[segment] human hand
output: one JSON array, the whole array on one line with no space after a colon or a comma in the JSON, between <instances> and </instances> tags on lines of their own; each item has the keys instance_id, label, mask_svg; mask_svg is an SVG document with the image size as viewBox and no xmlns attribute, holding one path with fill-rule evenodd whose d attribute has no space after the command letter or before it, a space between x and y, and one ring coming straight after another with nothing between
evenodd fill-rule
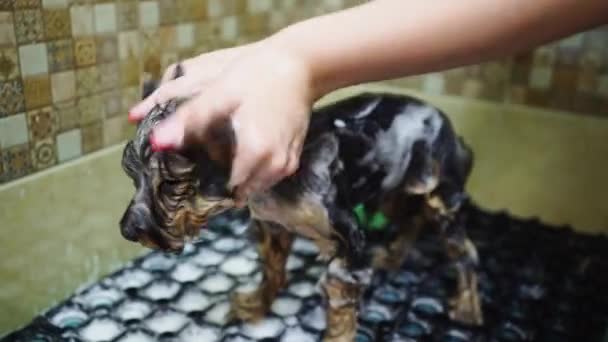
<instances>
[{"instance_id":1,"label":"human hand","mask_svg":"<svg viewBox=\"0 0 608 342\"><path fill-rule=\"evenodd\" d=\"M297 170L304 139L307 132L311 108L314 100L308 67L294 55L268 42L263 41L249 45L208 53L183 62L184 76L174 80L169 79L174 67L169 67L160 86L154 93L132 108L129 114L130 121L140 121L155 105L177 97L190 97L188 101L179 107L176 113L157 125L152 133L151 144L155 150L180 149L186 144L202 144L208 128L216 122L227 119L231 120L236 138L236 148L229 185L236 190L237 199L242 203L251 192L264 190Z\"/></svg>"}]
</instances>

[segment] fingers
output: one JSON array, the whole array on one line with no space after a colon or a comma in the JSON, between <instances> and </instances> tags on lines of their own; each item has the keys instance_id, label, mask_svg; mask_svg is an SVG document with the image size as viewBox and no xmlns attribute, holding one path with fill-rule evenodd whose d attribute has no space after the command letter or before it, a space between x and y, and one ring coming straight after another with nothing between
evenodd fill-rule
<instances>
[{"instance_id":1,"label":"fingers","mask_svg":"<svg viewBox=\"0 0 608 342\"><path fill-rule=\"evenodd\" d=\"M209 124L215 120L220 116L227 113L218 110L211 101L209 96L205 94L200 94L191 100L181 105L175 113L157 125L152 131L150 141L153 150L157 151L166 150L173 150L182 148L188 137L198 138L203 136L208 128Z\"/></svg>"},{"instance_id":2,"label":"fingers","mask_svg":"<svg viewBox=\"0 0 608 342\"><path fill-rule=\"evenodd\" d=\"M139 121L142 119L158 104L166 103L172 99L179 97L188 97L192 96L201 90L203 84L196 82L190 78L183 77L169 81L157 88L152 94L132 108L129 113L129 120L133 122Z\"/></svg>"}]
</instances>

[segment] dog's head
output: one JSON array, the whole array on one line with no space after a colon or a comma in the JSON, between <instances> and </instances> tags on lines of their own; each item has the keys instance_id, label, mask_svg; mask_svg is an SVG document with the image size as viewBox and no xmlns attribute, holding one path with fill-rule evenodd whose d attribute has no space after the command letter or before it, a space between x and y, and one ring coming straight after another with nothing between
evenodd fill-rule
<instances>
[{"instance_id":1,"label":"dog's head","mask_svg":"<svg viewBox=\"0 0 608 342\"><path fill-rule=\"evenodd\" d=\"M226 130L215 130L209 134L208 144L203 148L194 147L178 151L152 151L149 140L151 130L161 120L175 112L180 101L173 100L165 104L156 106L139 125L135 136L125 147L122 159L122 166L127 175L133 180L136 192L120 222L120 227L123 237L131 241L138 242L147 247L167 251L180 252L183 248L185 241L198 236L200 230L211 216L234 206L233 198L226 187L229 171L229 162L231 158L231 138Z\"/></svg>"}]
</instances>

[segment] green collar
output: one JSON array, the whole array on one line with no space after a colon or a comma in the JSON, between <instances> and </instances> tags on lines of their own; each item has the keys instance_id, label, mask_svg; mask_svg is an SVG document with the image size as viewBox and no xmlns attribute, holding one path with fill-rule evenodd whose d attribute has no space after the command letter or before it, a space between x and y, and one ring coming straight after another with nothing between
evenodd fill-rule
<instances>
[{"instance_id":1,"label":"green collar","mask_svg":"<svg viewBox=\"0 0 608 342\"><path fill-rule=\"evenodd\" d=\"M364 204L360 203L353 208L353 211L357 219L359 226L367 230L381 230L385 228L389 223L388 219L382 212L378 211L372 213L366 208Z\"/></svg>"}]
</instances>

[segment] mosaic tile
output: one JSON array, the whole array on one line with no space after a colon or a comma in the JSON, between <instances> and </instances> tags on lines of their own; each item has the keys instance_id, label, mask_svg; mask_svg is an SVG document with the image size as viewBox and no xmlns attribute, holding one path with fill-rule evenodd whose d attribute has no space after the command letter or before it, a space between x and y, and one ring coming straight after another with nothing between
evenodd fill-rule
<instances>
[{"instance_id":1,"label":"mosaic tile","mask_svg":"<svg viewBox=\"0 0 608 342\"><path fill-rule=\"evenodd\" d=\"M122 99L121 94L121 90L114 90L101 94L103 103L104 115L107 118L117 116L122 116L126 115L126 111L122 111L121 104Z\"/></svg>"},{"instance_id":2,"label":"mosaic tile","mask_svg":"<svg viewBox=\"0 0 608 342\"><path fill-rule=\"evenodd\" d=\"M15 9L26 9L37 8L41 7L41 3L40 0L14 0L14 5L13 5Z\"/></svg>"},{"instance_id":3,"label":"mosaic tile","mask_svg":"<svg viewBox=\"0 0 608 342\"><path fill-rule=\"evenodd\" d=\"M125 116L119 116L104 120L103 126L104 124L103 133L103 146L109 146L121 142L124 138L124 126L129 124Z\"/></svg>"},{"instance_id":4,"label":"mosaic tile","mask_svg":"<svg viewBox=\"0 0 608 342\"><path fill-rule=\"evenodd\" d=\"M76 5L70 7L71 18L71 22L72 30L74 37L90 36L95 33L94 22L94 15L93 6L89 5Z\"/></svg>"},{"instance_id":5,"label":"mosaic tile","mask_svg":"<svg viewBox=\"0 0 608 342\"><path fill-rule=\"evenodd\" d=\"M51 92L50 79L48 74L43 74L43 75L27 77L23 79L24 85L25 104L27 109L33 109L51 104Z\"/></svg>"},{"instance_id":6,"label":"mosaic tile","mask_svg":"<svg viewBox=\"0 0 608 342\"><path fill-rule=\"evenodd\" d=\"M5 46L13 46L16 44L16 40L14 27L13 12L0 12L0 45Z\"/></svg>"},{"instance_id":7,"label":"mosaic tile","mask_svg":"<svg viewBox=\"0 0 608 342\"><path fill-rule=\"evenodd\" d=\"M177 1L173 0L159 0L160 22L161 25L165 25L174 24L178 21L178 14ZM203 3L203 1L200 2Z\"/></svg>"},{"instance_id":8,"label":"mosaic tile","mask_svg":"<svg viewBox=\"0 0 608 342\"><path fill-rule=\"evenodd\" d=\"M159 5L157 1L143 1L139 3L139 21L140 27L145 28L153 28L159 26Z\"/></svg>"},{"instance_id":9,"label":"mosaic tile","mask_svg":"<svg viewBox=\"0 0 608 342\"><path fill-rule=\"evenodd\" d=\"M92 94L96 92L98 88L99 76L98 66L94 66L86 68L76 70L76 86L77 96L87 96Z\"/></svg>"},{"instance_id":10,"label":"mosaic tile","mask_svg":"<svg viewBox=\"0 0 608 342\"><path fill-rule=\"evenodd\" d=\"M55 73L51 75L51 89L53 102L60 102L74 98L76 94L76 90L75 71L73 70L63 72Z\"/></svg>"},{"instance_id":11,"label":"mosaic tile","mask_svg":"<svg viewBox=\"0 0 608 342\"><path fill-rule=\"evenodd\" d=\"M75 61L77 66L87 66L92 65L96 63L96 52L95 37L87 37L85 38L79 38L75 40L74 45L74 51Z\"/></svg>"},{"instance_id":12,"label":"mosaic tile","mask_svg":"<svg viewBox=\"0 0 608 342\"><path fill-rule=\"evenodd\" d=\"M207 18L207 5L205 1L193 0L176 0L178 14L177 14L178 22L190 21L201 20Z\"/></svg>"},{"instance_id":13,"label":"mosaic tile","mask_svg":"<svg viewBox=\"0 0 608 342\"><path fill-rule=\"evenodd\" d=\"M247 3L247 9L248 13L253 14L266 12L271 10L272 8L272 0L248 0Z\"/></svg>"},{"instance_id":14,"label":"mosaic tile","mask_svg":"<svg viewBox=\"0 0 608 342\"><path fill-rule=\"evenodd\" d=\"M232 16L230 17L226 17L221 20L221 27L220 38L225 41L232 41L238 38L239 32L239 23L236 17Z\"/></svg>"},{"instance_id":15,"label":"mosaic tile","mask_svg":"<svg viewBox=\"0 0 608 342\"><path fill-rule=\"evenodd\" d=\"M19 56L22 76L31 76L40 74L48 72L48 54L47 49L45 44L40 43L40 44L25 45L19 47Z\"/></svg>"},{"instance_id":16,"label":"mosaic tile","mask_svg":"<svg viewBox=\"0 0 608 342\"><path fill-rule=\"evenodd\" d=\"M42 7L46 9L68 8L69 2L69 0L42 0Z\"/></svg>"},{"instance_id":17,"label":"mosaic tile","mask_svg":"<svg viewBox=\"0 0 608 342\"><path fill-rule=\"evenodd\" d=\"M100 95L95 95L93 96L82 97L77 100L77 107L80 114L79 124L82 126L101 121L104 115L104 109L102 103L102 99Z\"/></svg>"},{"instance_id":18,"label":"mosaic tile","mask_svg":"<svg viewBox=\"0 0 608 342\"><path fill-rule=\"evenodd\" d=\"M44 40L44 31L41 9L33 9L31 10L19 10L14 12L14 16L16 40L20 44L24 44L38 42Z\"/></svg>"},{"instance_id":19,"label":"mosaic tile","mask_svg":"<svg viewBox=\"0 0 608 342\"><path fill-rule=\"evenodd\" d=\"M0 148L5 149L18 145L24 144L28 142L27 119L25 113L19 113L21 114L14 115L0 119Z\"/></svg>"},{"instance_id":20,"label":"mosaic tile","mask_svg":"<svg viewBox=\"0 0 608 342\"><path fill-rule=\"evenodd\" d=\"M139 36L139 32L136 31L120 32L118 38L118 47L119 57L122 61L133 58L138 58L141 54L141 50Z\"/></svg>"},{"instance_id":21,"label":"mosaic tile","mask_svg":"<svg viewBox=\"0 0 608 342\"><path fill-rule=\"evenodd\" d=\"M193 46L195 42L194 35L194 23L186 23L177 25L177 46L180 48L189 48Z\"/></svg>"},{"instance_id":22,"label":"mosaic tile","mask_svg":"<svg viewBox=\"0 0 608 342\"><path fill-rule=\"evenodd\" d=\"M0 82L0 118L12 114L20 112L25 110L25 101L23 85L20 79L13 80L4 82Z\"/></svg>"},{"instance_id":23,"label":"mosaic tile","mask_svg":"<svg viewBox=\"0 0 608 342\"><path fill-rule=\"evenodd\" d=\"M288 21L287 17L284 12L276 11L272 11L269 15L269 20L268 25L269 29L271 32L275 32L287 26L288 25Z\"/></svg>"},{"instance_id":24,"label":"mosaic tile","mask_svg":"<svg viewBox=\"0 0 608 342\"><path fill-rule=\"evenodd\" d=\"M58 120L58 128L59 132L64 132L75 128L79 126L80 118L80 114L75 100L72 100L53 104L52 108Z\"/></svg>"},{"instance_id":25,"label":"mosaic tile","mask_svg":"<svg viewBox=\"0 0 608 342\"><path fill-rule=\"evenodd\" d=\"M97 122L81 127L82 141L82 149L84 153L89 153L95 151L99 149L103 146L103 126L101 121L97 121Z\"/></svg>"},{"instance_id":26,"label":"mosaic tile","mask_svg":"<svg viewBox=\"0 0 608 342\"><path fill-rule=\"evenodd\" d=\"M109 63L105 64L98 64L99 75L99 79L98 88L100 90L106 90L115 88L119 85L120 81L120 77L119 72L118 63Z\"/></svg>"},{"instance_id":27,"label":"mosaic tile","mask_svg":"<svg viewBox=\"0 0 608 342\"><path fill-rule=\"evenodd\" d=\"M59 162L67 161L78 157L82 155L82 141L80 129L74 129L57 135L57 155Z\"/></svg>"},{"instance_id":28,"label":"mosaic tile","mask_svg":"<svg viewBox=\"0 0 608 342\"><path fill-rule=\"evenodd\" d=\"M43 14L44 18L45 30L47 39L56 39L67 38L71 37L71 25L70 14L67 9L57 9L53 10L45 10Z\"/></svg>"},{"instance_id":29,"label":"mosaic tile","mask_svg":"<svg viewBox=\"0 0 608 342\"><path fill-rule=\"evenodd\" d=\"M33 142L31 149L31 161L32 165L35 170L40 170L45 169L54 165L57 163L57 159L56 146L54 138L49 138L44 140Z\"/></svg>"},{"instance_id":30,"label":"mosaic tile","mask_svg":"<svg viewBox=\"0 0 608 342\"><path fill-rule=\"evenodd\" d=\"M207 20L203 22L199 22L195 23L195 46L203 46L212 48L215 43L219 39L221 32L221 26L219 20Z\"/></svg>"},{"instance_id":31,"label":"mosaic tile","mask_svg":"<svg viewBox=\"0 0 608 342\"><path fill-rule=\"evenodd\" d=\"M25 144L16 146L3 150L3 161L5 172L7 175L8 179L15 179L26 175L32 172L32 168L30 159L29 144Z\"/></svg>"},{"instance_id":32,"label":"mosaic tile","mask_svg":"<svg viewBox=\"0 0 608 342\"><path fill-rule=\"evenodd\" d=\"M137 29L139 22L139 6L137 0L120 0L117 5L118 5L117 10L117 21L119 30L123 31L128 30ZM169 1L173 3L173 0Z\"/></svg>"},{"instance_id":33,"label":"mosaic tile","mask_svg":"<svg viewBox=\"0 0 608 342\"><path fill-rule=\"evenodd\" d=\"M207 3L207 12L209 17L212 18L218 18L224 15L225 6L225 1L221 0L208 0Z\"/></svg>"},{"instance_id":34,"label":"mosaic tile","mask_svg":"<svg viewBox=\"0 0 608 342\"><path fill-rule=\"evenodd\" d=\"M66 39L68 40L61 40L49 42L47 45L48 55L48 62L49 68L51 72L61 71L74 68L74 57L72 40Z\"/></svg>"},{"instance_id":35,"label":"mosaic tile","mask_svg":"<svg viewBox=\"0 0 608 342\"><path fill-rule=\"evenodd\" d=\"M106 63L116 61L118 57L118 44L116 35L109 35L105 36L97 36L96 39L97 63Z\"/></svg>"},{"instance_id":36,"label":"mosaic tile","mask_svg":"<svg viewBox=\"0 0 608 342\"><path fill-rule=\"evenodd\" d=\"M96 4L94 8L95 18L95 29L97 33L109 33L116 32L117 28L116 3L105 3L103 4Z\"/></svg>"},{"instance_id":37,"label":"mosaic tile","mask_svg":"<svg viewBox=\"0 0 608 342\"><path fill-rule=\"evenodd\" d=\"M0 48L0 81L5 81L17 78L20 74L18 63L17 50L14 48Z\"/></svg>"},{"instance_id":38,"label":"mosaic tile","mask_svg":"<svg viewBox=\"0 0 608 342\"><path fill-rule=\"evenodd\" d=\"M47 139L55 136L58 128L58 120L51 106L27 112L28 128L30 141L37 141Z\"/></svg>"}]
</instances>

